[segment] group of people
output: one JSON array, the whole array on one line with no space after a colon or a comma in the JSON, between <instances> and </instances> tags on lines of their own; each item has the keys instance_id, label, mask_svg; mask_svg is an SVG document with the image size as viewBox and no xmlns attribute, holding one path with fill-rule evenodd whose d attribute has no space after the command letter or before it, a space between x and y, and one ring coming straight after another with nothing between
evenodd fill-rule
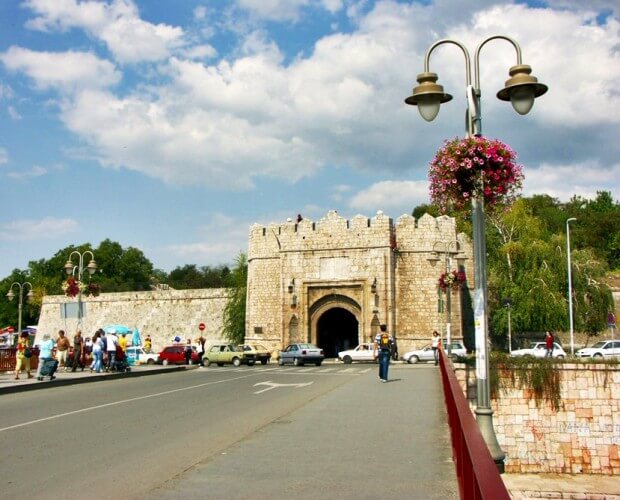
<instances>
[{"instance_id":1,"label":"group of people","mask_svg":"<svg viewBox=\"0 0 620 500\"><path fill-rule=\"evenodd\" d=\"M102 329L97 330L91 338L84 338L79 328L73 337L73 344L63 330L59 330L57 338L53 339L50 334L44 334L39 345L39 362L36 375L39 380L43 380L42 371L46 361L56 360L55 366L66 371L76 372L78 368L82 371L88 366L91 372L98 373L117 369L118 363L124 361L128 340L125 334L117 335L114 329L106 332ZM15 379L19 381L19 376L22 371L26 372L28 378L34 378L31 372L30 359L33 353L29 335L25 332L19 338L17 346L15 373ZM146 336L144 348L148 353L151 349L151 338ZM50 379L54 379L55 367L50 374Z\"/></svg>"}]
</instances>

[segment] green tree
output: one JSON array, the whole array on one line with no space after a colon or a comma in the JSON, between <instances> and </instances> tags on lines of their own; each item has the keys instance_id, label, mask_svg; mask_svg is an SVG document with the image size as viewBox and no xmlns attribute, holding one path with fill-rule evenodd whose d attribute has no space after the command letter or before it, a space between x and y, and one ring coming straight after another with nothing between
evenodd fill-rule
<instances>
[{"instance_id":1,"label":"green tree","mask_svg":"<svg viewBox=\"0 0 620 500\"><path fill-rule=\"evenodd\" d=\"M240 253L237 257L233 268L230 274L228 282L230 289L230 294L229 299L224 311L224 335L230 341L236 344L243 343L245 336L246 303L248 266L246 254Z\"/></svg>"}]
</instances>

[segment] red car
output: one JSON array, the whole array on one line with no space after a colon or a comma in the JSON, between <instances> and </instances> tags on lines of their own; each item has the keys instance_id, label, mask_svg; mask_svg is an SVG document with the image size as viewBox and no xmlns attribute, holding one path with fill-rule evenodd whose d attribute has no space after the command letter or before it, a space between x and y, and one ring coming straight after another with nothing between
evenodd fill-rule
<instances>
[{"instance_id":1,"label":"red car","mask_svg":"<svg viewBox=\"0 0 620 500\"><path fill-rule=\"evenodd\" d=\"M185 345L178 345L166 346L158 355L158 364L166 365L171 364L185 364ZM196 365L199 361L199 355L195 346L192 346L191 363Z\"/></svg>"}]
</instances>

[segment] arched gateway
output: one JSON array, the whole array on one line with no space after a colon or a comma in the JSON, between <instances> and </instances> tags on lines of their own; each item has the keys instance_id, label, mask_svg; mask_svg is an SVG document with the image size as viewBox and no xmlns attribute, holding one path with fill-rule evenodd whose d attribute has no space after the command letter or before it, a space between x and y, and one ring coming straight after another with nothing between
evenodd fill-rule
<instances>
[{"instance_id":1,"label":"arched gateway","mask_svg":"<svg viewBox=\"0 0 620 500\"><path fill-rule=\"evenodd\" d=\"M360 215L348 220L332 211L316 223L306 219L267 226L253 225L250 231L248 254L248 285L246 316L246 341L264 343L276 351L291 342L312 342L323 348L327 357L334 357L339 350L373 339L380 324L385 323L390 331L398 340L400 350L406 350L427 343L433 330L445 331L446 315L438 311L437 283L440 276L453 263L472 278L472 246L465 234L457 234L455 219L445 216L435 218L427 214L417 219L407 215L401 216L396 223L381 212L371 219ZM466 290L452 294L451 324L453 337L462 337L461 293L470 293ZM468 286L473 287L473 279L469 278Z\"/></svg>"}]
</instances>

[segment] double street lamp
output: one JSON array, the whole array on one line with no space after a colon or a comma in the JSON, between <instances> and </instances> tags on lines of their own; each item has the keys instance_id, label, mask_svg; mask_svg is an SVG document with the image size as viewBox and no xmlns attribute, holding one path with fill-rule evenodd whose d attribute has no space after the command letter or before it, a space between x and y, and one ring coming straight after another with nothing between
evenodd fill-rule
<instances>
[{"instance_id":1,"label":"double street lamp","mask_svg":"<svg viewBox=\"0 0 620 500\"><path fill-rule=\"evenodd\" d=\"M82 278L84 271L87 271L90 277L94 274L97 268L94 258L94 253L88 250L82 253L75 251L71 252L70 256L64 266L67 276L75 276L77 271L77 279L79 283L78 300L78 309L77 313L78 323L78 329L81 325L83 315L82 306ZM88 265L84 266L84 259L87 254L90 254L91 259ZM75 253L78 257L78 265L74 265L72 259Z\"/></svg>"},{"instance_id":2,"label":"double street lamp","mask_svg":"<svg viewBox=\"0 0 620 500\"><path fill-rule=\"evenodd\" d=\"M577 220L575 217L566 219L567 248L568 290L569 318L569 326L570 338L571 356L575 355L574 354L574 324L573 315L572 282L572 273L570 238L570 228L569 224Z\"/></svg>"},{"instance_id":3,"label":"double street lamp","mask_svg":"<svg viewBox=\"0 0 620 500\"><path fill-rule=\"evenodd\" d=\"M497 93L499 100L510 101L517 113L524 115L528 113L532 107L535 99L547 92L547 87L531 75L531 67L522 63L521 49L516 41L504 35L494 35L482 41L476 49L474 59L474 86L471 82L471 62L468 50L461 42L450 39L443 39L436 42L427 50L424 61L424 72L419 74L417 78L418 85L413 90L413 94L404 100L407 104L416 105L424 120L431 121L437 116L441 104L451 100L452 96L444 92L443 87L437 84L438 75L429 71L430 56L434 49L443 44L453 44L460 48L465 58L467 110L466 111L466 132L468 137L481 136L481 99L479 61L480 49L491 40L502 39L512 44L516 51L516 65L509 68L509 77L504 88ZM472 197L475 285L474 312L476 347L477 403L476 416L481 432L498 467L502 472L505 455L500 448L493 428L490 395L488 348L487 290L486 267L486 250L483 199L479 194Z\"/></svg>"},{"instance_id":4,"label":"double street lamp","mask_svg":"<svg viewBox=\"0 0 620 500\"><path fill-rule=\"evenodd\" d=\"M459 243L455 240L449 241L440 241L435 242L432 249L433 251L433 256L427 260L432 261L430 262L440 260L439 255L443 253L445 267L443 268L446 275L452 271L452 256L454 255L459 263L466 258L460 251ZM448 356L451 356L451 347L452 343L451 330L451 303L452 287L448 286L446 290L446 334L447 350Z\"/></svg>"},{"instance_id":5,"label":"double street lamp","mask_svg":"<svg viewBox=\"0 0 620 500\"><path fill-rule=\"evenodd\" d=\"M15 296L13 289L16 285L18 288L18 335L21 335L22 316L23 302L23 293L26 286L30 289L26 295L26 300L33 298L32 284L27 281L22 283L14 282L11 286L8 293L6 295L11 302ZM11 345L13 344L12 337L11 339Z\"/></svg>"}]
</instances>

